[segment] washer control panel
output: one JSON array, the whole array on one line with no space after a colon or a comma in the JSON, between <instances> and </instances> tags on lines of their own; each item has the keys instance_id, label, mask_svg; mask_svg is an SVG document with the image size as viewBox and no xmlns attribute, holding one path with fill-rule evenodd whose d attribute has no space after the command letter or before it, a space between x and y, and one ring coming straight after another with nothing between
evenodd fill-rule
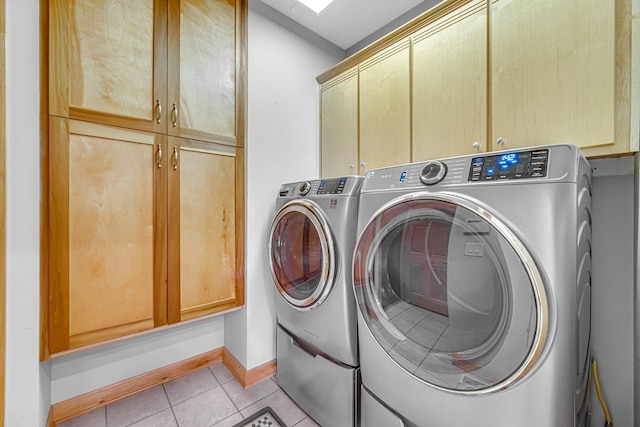
<instances>
[{"instance_id":1,"label":"washer control panel","mask_svg":"<svg viewBox=\"0 0 640 427\"><path fill-rule=\"evenodd\" d=\"M342 178L330 179L324 179L320 181L316 194L320 195L327 194L342 194L344 190L347 178L343 177Z\"/></svg>"},{"instance_id":2,"label":"washer control panel","mask_svg":"<svg viewBox=\"0 0 640 427\"><path fill-rule=\"evenodd\" d=\"M338 196L336 195L350 196L358 193L362 184L363 178L358 176L347 176L340 177L283 184L280 189L279 193L279 197L283 198L302 197L307 197L312 198L316 196Z\"/></svg>"},{"instance_id":3,"label":"washer control panel","mask_svg":"<svg viewBox=\"0 0 640 427\"><path fill-rule=\"evenodd\" d=\"M549 157L549 149L535 149L537 150L505 152L486 156L480 156L472 158L468 179L470 181L510 180L515 179L537 178L546 177Z\"/></svg>"}]
</instances>

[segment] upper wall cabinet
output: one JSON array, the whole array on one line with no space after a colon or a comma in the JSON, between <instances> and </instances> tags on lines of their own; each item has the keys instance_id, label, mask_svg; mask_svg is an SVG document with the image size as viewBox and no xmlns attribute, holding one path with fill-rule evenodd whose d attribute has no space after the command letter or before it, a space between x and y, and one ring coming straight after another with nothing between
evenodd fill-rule
<instances>
[{"instance_id":1,"label":"upper wall cabinet","mask_svg":"<svg viewBox=\"0 0 640 427\"><path fill-rule=\"evenodd\" d=\"M410 143L412 161L558 143L571 143L579 146L587 157L619 156L637 152L640 138L640 62L631 54L640 48L640 32L634 27L633 0L446 0L414 20L340 63L316 78L322 85L349 69L359 68L359 161L368 163L365 169L401 163L395 154L405 155L406 140ZM371 147L373 152L394 154L380 159L382 164L367 159ZM408 48L388 57L394 60L380 61L386 53L408 42ZM400 77L403 73L410 76L409 95ZM390 86L394 94L385 105L384 93ZM323 117L332 116L323 105ZM406 108L405 99L410 99L410 108Z\"/></svg>"},{"instance_id":2,"label":"upper wall cabinet","mask_svg":"<svg viewBox=\"0 0 640 427\"><path fill-rule=\"evenodd\" d=\"M236 0L140 0L133 2L97 0L51 0L50 5L50 87L49 110L51 115L95 122L201 140L243 146L243 135L237 135L237 103L243 94L237 58L242 57L238 43L241 8L236 6Z\"/></svg>"},{"instance_id":3,"label":"upper wall cabinet","mask_svg":"<svg viewBox=\"0 0 640 427\"><path fill-rule=\"evenodd\" d=\"M477 151L487 151L487 8L485 0L472 2L428 25L413 36L413 56L412 79L413 83L412 112L413 135L412 144L412 161L419 161L466 154Z\"/></svg>"},{"instance_id":4,"label":"upper wall cabinet","mask_svg":"<svg viewBox=\"0 0 640 427\"><path fill-rule=\"evenodd\" d=\"M323 85L321 91L321 173L323 177L357 174L358 160L358 76L357 69L351 69Z\"/></svg>"},{"instance_id":5,"label":"upper wall cabinet","mask_svg":"<svg viewBox=\"0 0 640 427\"><path fill-rule=\"evenodd\" d=\"M616 81L615 76L615 2L598 0L570 1L536 0L493 0L491 6L492 143L494 149L506 149L553 143L573 143L590 152L603 152L627 151L623 148L629 145L629 139L616 141L615 128Z\"/></svg>"},{"instance_id":6,"label":"upper wall cabinet","mask_svg":"<svg viewBox=\"0 0 640 427\"><path fill-rule=\"evenodd\" d=\"M410 101L411 97L410 76L410 42L406 40L381 52L359 66L359 120L360 130L359 153L359 174L363 175L367 170L388 165L407 163L410 161L411 124L410 119Z\"/></svg>"}]
</instances>

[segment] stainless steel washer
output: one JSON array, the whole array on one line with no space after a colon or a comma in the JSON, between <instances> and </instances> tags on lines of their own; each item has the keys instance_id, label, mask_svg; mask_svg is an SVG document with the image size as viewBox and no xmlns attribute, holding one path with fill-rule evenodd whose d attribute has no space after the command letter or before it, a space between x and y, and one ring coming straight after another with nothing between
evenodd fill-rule
<instances>
[{"instance_id":1,"label":"stainless steel washer","mask_svg":"<svg viewBox=\"0 0 640 427\"><path fill-rule=\"evenodd\" d=\"M590 167L576 146L558 145L431 161L369 171L361 190L356 248L354 254L354 287L359 309L362 392L362 425L367 427L388 426L527 426L536 427L587 426L589 413L591 224Z\"/></svg>"},{"instance_id":2,"label":"stainless steel washer","mask_svg":"<svg viewBox=\"0 0 640 427\"><path fill-rule=\"evenodd\" d=\"M275 302L277 321L277 368L276 379L285 392L317 422L324 426L352 426L358 423L359 364L357 333L356 306L351 284L351 263L354 245L359 193L364 178L353 176L282 184L276 203L276 214L271 227L269 239L269 253L271 270L276 290Z\"/></svg>"}]
</instances>

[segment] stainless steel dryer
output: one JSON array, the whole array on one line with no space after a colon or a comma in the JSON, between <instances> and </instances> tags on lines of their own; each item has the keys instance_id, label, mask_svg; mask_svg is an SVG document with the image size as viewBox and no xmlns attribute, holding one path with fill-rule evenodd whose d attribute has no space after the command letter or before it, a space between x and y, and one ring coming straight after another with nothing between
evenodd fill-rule
<instances>
[{"instance_id":1,"label":"stainless steel dryer","mask_svg":"<svg viewBox=\"0 0 640 427\"><path fill-rule=\"evenodd\" d=\"M352 426L357 423L358 413L359 371L356 308L351 282L351 264L354 245L359 193L364 177L349 176L336 178L282 184L276 203L276 214L271 227L269 241L270 266L276 290L275 303L277 322L277 381L286 393L319 424L325 426Z\"/></svg>"},{"instance_id":2,"label":"stainless steel dryer","mask_svg":"<svg viewBox=\"0 0 640 427\"><path fill-rule=\"evenodd\" d=\"M559 427L588 425L589 414L591 269L590 166L575 146L559 145L425 162L369 171L361 190L358 225L358 239L354 255L354 284L359 310L363 426L446 426L451 427L484 426Z\"/></svg>"}]
</instances>

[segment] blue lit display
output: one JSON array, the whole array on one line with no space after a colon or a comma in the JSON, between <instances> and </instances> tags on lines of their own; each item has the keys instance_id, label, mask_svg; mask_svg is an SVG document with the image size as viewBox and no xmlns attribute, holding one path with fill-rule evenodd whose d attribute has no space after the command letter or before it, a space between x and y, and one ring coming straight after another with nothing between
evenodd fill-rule
<instances>
[{"instance_id":1,"label":"blue lit display","mask_svg":"<svg viewBox=\"0 0 640 427\"><path fill-rule=\"evenodd\" d=\"M503 154L498 157L497 163L500 167L503 170L508 169L511 165L515 165L519 163L519 154L517 153L506 153L508 154Z\"/></svg>"}]
</instances>

